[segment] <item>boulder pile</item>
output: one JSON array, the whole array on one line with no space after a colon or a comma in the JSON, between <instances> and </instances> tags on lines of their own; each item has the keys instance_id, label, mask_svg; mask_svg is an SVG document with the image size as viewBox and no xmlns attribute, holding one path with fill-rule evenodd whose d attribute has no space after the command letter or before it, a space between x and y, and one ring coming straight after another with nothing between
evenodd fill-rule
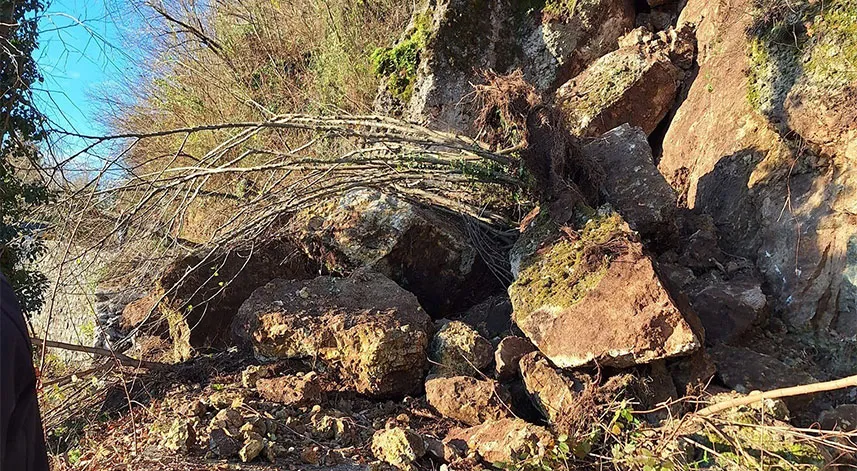
<instances>
[{"instance_id":1,"label":"boulder pile","mask_svg":"<svg viewBox=\"0 0 857 471\"><path fill-rule=\"evenodd\" d=\"M573 149L562 169L544 155L551 178L570 176L585 161L595 194L543 200L523 221L508 254L509 286L495 278L481 247L457 220L373 188L359 188L296 215L288 222L296 240L255 254L240 271L227 253L204 281L187 267L211 262L185 259L169 269L153 291L125 306L122 326L172 338L176 358L188 358L195 348L231 346L252 354L234 403L221 408L210 400L170 426L160 446L177 452L200 448L214 457L250 461L288 456L310 466L368 465L401 469L542 469L608 452L631 469L673 469L679 458L718 467L717 458L736 451L700 423L674 432L658 452L619 441L645 426L662 426L691 407L681 397L723 398L820 380L854 368L825 353L807 354L805 331L822 338L857 332L854 288L857 247L850 176L855 146L853 123L822 134L812 123L812 104L820 100L810 76L801 76L785 103L763 114L746 100L745 79L749 0L720 5L700 0L640 3L623 1L543 2L544 7L519 10L518 2L431 0L417 13L402 42L419 33L425 44L407 88L399 90L383 79L376 106L434 128L479 137L473 106L464 99L484 78L477 69L520 70L556 121ZM852 424L854 413L835 395L814 401L796 400L759 405L761 415L812 423L823 408L830 427ZM790 463L820 465L818 448L800 445L787 458ZM792 131L820 142L795 154ZM823 169L796 163L808 153L828 159ZM204 288L198 292L179 288L190 275ZM794 156L790 171L777 168L776 156ZM152 310L161 312L168 326L150 327ZM227 289L215 290L217 276L234 280ZM754 408L729 413L749 421ZM300 446L283 446L283 434Z\"/></svg>"}]
</instances>

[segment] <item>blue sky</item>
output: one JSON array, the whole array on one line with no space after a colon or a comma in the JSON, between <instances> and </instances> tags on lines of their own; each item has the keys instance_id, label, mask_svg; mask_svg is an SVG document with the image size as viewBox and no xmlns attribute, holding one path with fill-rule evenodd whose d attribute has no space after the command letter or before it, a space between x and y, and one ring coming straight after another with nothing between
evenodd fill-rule
<instances>
[{"instance_id":1,"label":"blue sky","mask_svg":"<svg viewBox=\"0 0 857 471\"><path fill-rule=\"evenodd\" d=\"M132 31L127 12L122 13L116 5L125 2L108 0L54 0L48 6L39 23L39 49L33 54L46 81L34 86L37 103L51 122L52 126L84 134L103 134L106 130L98 123L99 111L97 93L106 89L113 93L122 93L117 82L120 73L133 65L133 51L124 45L128 42L123 40Z\"/></svg>"}]
</instances>

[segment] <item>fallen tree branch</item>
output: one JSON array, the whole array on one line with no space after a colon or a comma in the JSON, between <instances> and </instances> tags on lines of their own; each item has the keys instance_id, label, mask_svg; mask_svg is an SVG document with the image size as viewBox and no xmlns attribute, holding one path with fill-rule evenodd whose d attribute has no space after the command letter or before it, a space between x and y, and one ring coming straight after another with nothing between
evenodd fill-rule
<instances>
[{"instance_id":1,"label":"fallen tree branch","mask_svg":"<svg viewBox=\"0 0 857 471\"><path fill-rule=\"evenodd\" d=\"M132 358L120 353L115 352L108 349L71 344L56 341L44 340L34 337L30 338L33 344L43 345L47 347L93 354L114 359L119 363L125 366L146 368L149 369L162 369L167 367L168 365L162 363L145 361Z\"/></svg>"},{"instance_id":2,"label":"fallen tree branch","mask_svg":"<svg viewBox=\"0 0 857 471\"><path fill-rule=\"evenodd\" d=\"M735 407L752 404L767 399L775 399L805 395L837 390L852 387L857 387L857 375L836 380L784 388L763 392L752 393L746 396L711 405L698 411L696 415L703 416L709 416L722 411Z\"/></svg>"}]
</instances>

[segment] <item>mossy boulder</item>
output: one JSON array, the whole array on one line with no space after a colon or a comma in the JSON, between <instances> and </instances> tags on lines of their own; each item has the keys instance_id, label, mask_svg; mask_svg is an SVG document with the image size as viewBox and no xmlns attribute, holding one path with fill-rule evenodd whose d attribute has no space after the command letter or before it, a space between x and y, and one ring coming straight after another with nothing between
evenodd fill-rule
<instances>
[{"instance_id":1,"label":"mossy boulder","mask_svg":"<svg viewBox=\"0 0 857 471\"><path fill-rule=\"evenodd\" d=\"M377 397L399 397L411 393L422 385L426 364L426 352L431 326L430 318L421 308L415 297L381 274L359 270L349 278L320 277L307 281L275 280L256 290L241 307L232 326L233 334L252 346L257 356L272 359L312 358L324 362L342 378L342 388Z\"/></svg>"},{"instance_id":2,"label":"mossy boulder","mask_svg":"<svg viewBox=\"0 0 857 471\"><path fill-rule=\"evenodd\" d=\"M678 89L679 70L666 57L649 55L636 46L623 48L601 57L580 74L565 84L556 93L556 104L563 114L572 133L583 136L596 137L626 122L641 128L648 135L653 131L671 108Z\"/></svg>"},{"instance_id":3,"label":"mossy boulder","mask_svg":"<svg viewBox=\"0 0 857 471\"><path fill-rule=\"evenodd\" d=\"M493 348L490 342L479 334L477 330L465 323L460 321L444 322L432 339L429 348L429 357L433 364L431 373L443 376L457 375L480 376L482 371L486 370L493 358Z\"/></svg>"},{"instance_id":4,"label":"mossy boulder","mask_svg":"<svg viewBox=\"0 0 857 471\"><path fill-rule=\"evenodd\" d=\"M644 253L638 238L619 215L608 208L602 208L576 229L554 227L548 216L540 217L532 231L540 236L534 240L525 233L521 242L535 249L527 256L522 256L517 278L509 290L515 323L557 367L572 368L597 363L603 366L625 367L665 358L690 354L701 346L685 315L697 326L695 316L687 305L680 306L665 289L654 269L653 263Z\"/></svg>"},{"instance_id":5,"label":"mossy boulder","mask_svg":"<svg viewBox=\"0 0 857 471\"><path fill-rule=\"evenodd\" d=\"M290 222L291 230L297 234L302 246L316 259L324 260L328 271L346 273L356 268L368 268L384 274L415 295L428 313L437 318L463 311L501 289L468 237L460 219L447 217L394 196L366 188L358 188L344 194L339 198L323 202L298 213Z\"/></svg>"}]
</instances>

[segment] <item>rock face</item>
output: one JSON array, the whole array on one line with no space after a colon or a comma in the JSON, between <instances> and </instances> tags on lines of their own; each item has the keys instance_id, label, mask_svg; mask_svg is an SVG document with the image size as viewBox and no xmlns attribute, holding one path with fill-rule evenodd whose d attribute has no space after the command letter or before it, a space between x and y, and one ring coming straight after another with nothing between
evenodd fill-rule
<instances>
[{"instance_id":1,"label":"rock face","mask_svg":"<svg viewBox=\"0 0 857 471\"><path fill-rule=\"evenodd\" d=\"M140 326L144 331L159 334L168 329L172 344L174 361L188 360L195 348L210 347L225 347L230 345L228 331L236 312L255 289L276 278L305 279L317 272L317 266L311 261L290 240L281 240L248 250L237 250L211 256L201 255L190 256L172 263L157 279L155 288L145 297L128 305L123 312L123 328L128 329Z\"/></svg>"},{"instance_id":2,"label":"rock face","mask_svg":"<svg viewBox=\"0 0 857 471\"><path fill-rule=\"evenodd\" d=\"M330 268L335 270L362 267L369 268L384 274L417 296L426 311L437 317L462 311L498 290L499 286L459 225L453 220L448 220L393 196L369 189L356 189L346 193L336 201L330 201L298 214L290 223L308 251L327 262ZM318 244L323 247L318 254Z\"/></svg>"},{"instance_id":3,"label":"rock face","mask_svg":"<svg viewBox=\"0 0 857 471\"><path fill-rule=\"evenodd\" d=\"M320 402L322 397L322 390L318 376L314 371L306 374L302 374L269 379L263 378L256 380L256 387L258 392L261 397L269 401L280 403L289 406L298 407L311 406Z\"/></svg>"},{"instance_id":4,"label":"rock face","mask_svg":"<svg viewBox=\"0 0 857 471\"><path fill-rule=\"evenodd\" d=\"M677 198L672 188L656 167L646 135L640 128L633 128L626 123L607 132L583 147L581 151L585 156L599 163L604 170L605 179L602 186L606 199L628 223L632 230L638 231L643 237L661 236L670 238L676 230L675 221Z\"/></svg>"},{"instance_id":5,"label":"rock face","mask_svg":"<svg viewBox=\"0 0 857 471\"><path fill-rule=\"evenodd\" d=\"M537 452L543 452L551 448L555 441L550 432L545 428L528 423L520 419L513 418L487 422L481 425L465 429L454 429L447 435L444 442L463 451L478 453L486 462L496 464L513 462L522 454L529 454L533 449Z\"/></svg>"},{"instance_id":6,"label":"rock face","mask_svg":"<svg viewBox=\"0 0 857 471\"><path fill-rule=\"evenodd\" d=\"M569 433L569 425L579 418L580 414L578 397L585 387L584 383L565 376L554 368L538 351L526 355L520 359L520 369L527 389L533 402L559 433Z\"/></svg>"},{"instance_id":7,"label":"rock face","mask_svg":"<svg viewBox=\"0 0 857 471\"><path fill-rule=\"evenodd\" d=\"M791 14L789 21L795 22L800 49L785 47L766 24L752 30L754 18L765 18L765 12L754 11L754 2L743 0L722 7L704 0L690 0L682 11L678 24L697 23L699 71L667 132L659 168L689 207L709 214L720 231L723 251L752 260L764 277L773 310L781 313L791 327L831 330L850 337L857 333L857 291L854 284L857 264L857 232L855 228L855 158L857 154L857 132L854 128L855 75L845 73L848 51L857 51L854 36L841 33L854 26L853 10L834 19L836 10L807 5Z\"/></svg>"},{"instance_id":8,"label":"rock face","mask_svg":"<svg viewBox=\"0 0 857 471\"><path fill-rule=\"evenodd\" d=\"M600 56L616 48L616 40L634 27L634 10L632 2L625 0L601 0L579 3L570 9L559 4L541 9L517 2L496 1L474 2L464 0L431 0L425 9L417 13L404 36L389 52L414 46L420 49L412 72L380 69L385 75L375 106L383 111L400 111L406 119L427 123L430 127L472 134L475 107L467 97L473 92L473 85L485 81L478 71L493 70L502 74L521 68L525 77L541 93L552 91L561 83L575 75Z\"/></svg>"},{"instance_id":9,"label":"rock face","mask_svg":"<svg viewBox=\"0 0 857 471\"><path fill-rule=\"evenodd\" d=\"M425 367L430 319L419 305L415 297L381 274L359 271L348 278L319 277L308 281L275 280L255 291L241 307L232 326L235 337L252 345L257 355L269 358L317 358L338 371L351 389L371 396L400 396L411 392L421 385Z\"/></svg>"},{"instance_id":10,"label":"rock face","mask_svg":"<svg viewBox=\"0 0 857 471\"><path fill-rule=\"evenodd\" d=\"M500 341L495 351L494 357L495 361L495 369L498 379L503 380L511 379L516 376L519 371L519 360L525 355L536 350L535 346L526 338L514 336L509 336Z\"/></svg>"},{"instance_id":11,"label":"rock face","mask_svg":"<svg viewBox=\"0 0 857 471\"><path fill-rule=\"evenodd\" d=\"M633 126L642 128L647 135L651 133L667 113L672 105L678 89L677 81L681 72L666 58L648 55L637 47L632 46L617 50L600 58L583 72L562 86L556 93L557 106L563 114L572 133L581 136L596 137L626 122Z\"/></svg>"},{"instance_id":12,"label":"rock face","mask_svg":"<svg viewBox=\"0 0 857 471\"><path fill-rule=\"evenodd\" d=\"M473 426L478 425L488 420L495 420L513 417L510 408L511 399L508 392L495 381L491 380L479 380L466 376L457 376L446 378L433 378L428 380L425 385L427 402L442 415Z\"/></svg>"},{"instance_id":13,"label":"rock face","mask_svg":"<svg viewBox=\"0 0 857 471\"><path fill-rule=\"evenodd\" d=\"M442 325L433 338L429 347L429 356L433 363L432 372L439 375L479 375L481 371L488 367L493 357L493 346L474 329L465 323L458 321L452 321Z\"/></svg>"},{"instance_id":14,"label":"rock face","mask_svg":"<svg viewBox=\"0 0 857 471\"><path fill-rule=\"evenodd\" d=\"M616 213L604 210L592 216L579 230L557 235L543 222L530 229L532 235L523 234L519 244L540 247L527 257L523 257L519 274L509 291L513 305L515 322L527 336L555 365L567 369L597 363L603 366L625 367L670 357L690 354L700 347L700 342L677 305L664 288L654 270L651 260L643 254L640 242ZM688 316L694 316L688 306L682 306ZM522 248L517 254L528 252ZM533 243L532 238L542 242Z\"/></svg>"}]
</instances>

